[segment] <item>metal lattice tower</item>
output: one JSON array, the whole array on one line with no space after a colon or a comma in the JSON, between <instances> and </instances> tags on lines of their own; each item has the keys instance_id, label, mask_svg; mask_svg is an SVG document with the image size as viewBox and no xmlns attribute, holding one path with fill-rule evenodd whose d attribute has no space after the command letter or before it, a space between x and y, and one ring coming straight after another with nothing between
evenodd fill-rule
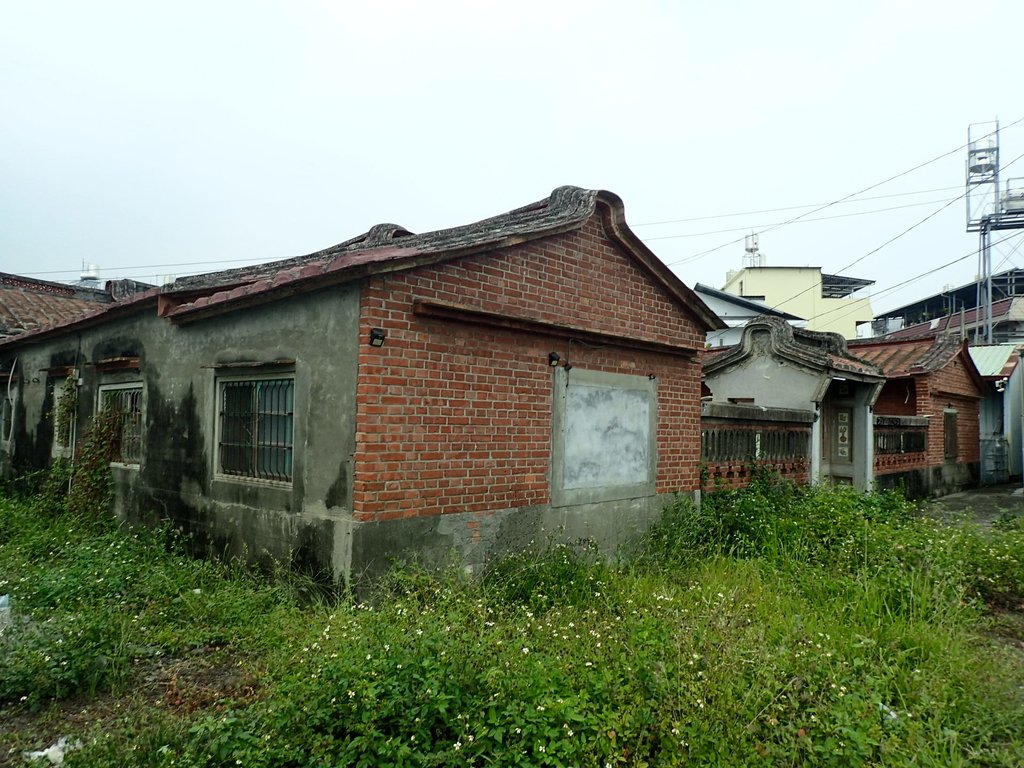
<instances>
[{"instance_id":1,"label":"metal lattice tower","mask_svg":"<svg viewBox=\"0 0 1024 768\"><path fill-rule=\"evenodd\" d=\"M967 232L979 232L977 302L977 313L975 329L975 341L979 341L979 333L984 329L984 343L993 344L992 321L991 231L1000 230L1024 229L1024 178L1008 179L1004 190L1000 190L999 131L998 120L993 122L972 124L968 128L968 149L966 169Z\"/></svg>"}]
</instances>

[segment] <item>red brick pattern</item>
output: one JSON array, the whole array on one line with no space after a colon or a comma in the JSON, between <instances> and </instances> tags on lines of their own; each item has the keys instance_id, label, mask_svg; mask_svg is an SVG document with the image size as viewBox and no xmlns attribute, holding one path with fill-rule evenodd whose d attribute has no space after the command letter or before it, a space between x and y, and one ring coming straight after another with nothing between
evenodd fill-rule
<instances>
[{"instance_id":1,"label":"red brick pattern","mask_svg":"<svg viewBox=\"0 0 1024 768\"><path fill-rule=\"evenodd\" d=\"M922 414L931 414L928 439L928 461L930 465L941 464L944 460L943 410L947 408L957 409L958 441L958 463L980 462L980 404L980 394L959 357L950 363L928 377L927 392L918 394Z\"/></svg>"},{"instance_id":2,"label":"red brick pattern","mask_svg":"<svg viewBox=\"0 0 1024 768\"><path fill-rule=\"evenodd\" d=\"M712 492L717 490L743 488L748 485L753 474L753 467L770 470L783 478L802 485L810 483L810 451L811 429L808 425L779 422L726 422L714 418L703 421L703 428L726 426L731 429L755 431L763 434L774 431L779 432L791 432L798 431L805 434L806 455L751 461L744 457L705 461L703 469L703 491Z\"/></svg>"},{"instance_id":3,"label":"red brick pattern","mask_svg":"<svg viewBox=\"0 0 1024 768\"><path fill-rule=\"evenodd\" d=\"M705 482L703 490L708 493L719 490L743 488L748 485L753 474L752 468L766 469L777 474L781 477L800 485L810 484L810 459L793 459L784 461L757 461L752 464L748 462L720 462L708 465L705 469Z\"/></svg>"},{"instance_id":4,"label":"red brick pattern","mask_svg":"<svg viewBox=\"0 0 1024 768\"><path fill-rule=\"evenodd\" d=\"M926 451L897 454L876 454L874 461L874 472L876 476L925 468L928 464Z\"/></svg>"},{"instance_id":5,"label":"red brick pattern","mask_svg":"<svg viewBox=\"0 0 1024 768\"><path fill-rule=\"evenodd\" d=\"M547 353L555 351L581 369L658 376L657 492L698 488L700 363L672 355L638 351L615 345L586 345L544 335L416 316L412 307L415 300L455 304L479 310L698 349L703 347L703 329L641 272L631 258L606 236L596 216L579 230L486 254L372 279L362 289L353 508L357 519L368 520L462 512L482 512L549 503L549 469L551 456L553 371L547 365ZM384 328L388 336L383 348L370 347L366 342L371 327Z\"/></svg>"},{"instance_id":6,"label":"red brick pattern","mask_svg":"<svg viewBox=\"0 0 1024 768\"><path fill-rule=\"evenodd\" d=\"M979 392L961 357L957 356L943 367L933 372L916 376L912 380L904 379L892 380L886 384L874 408L877 415L910 415L929 416L926 451L896 456L875 456L875 471L877 475L941 466L947 462L945 455L944 412L947 407L957 410L957 428L958 454L955 463L966 464L980 461L979 412ZM908 413L903 401L907 396L907 384L912 387L908 402L916 404L915 412Z\"/></svg>"},{"instance_id":7,"label":"red brick pattern","mask_svg":"<svg viewBox=\"0 0 1024 768\"><path fill-rule=\"evenodd\" d=\"M884 385L874 407L875 414L907 416L917 416L917 401L915 384L913 379L900 378L887 381Z\"/></svg>"}]
</instances>

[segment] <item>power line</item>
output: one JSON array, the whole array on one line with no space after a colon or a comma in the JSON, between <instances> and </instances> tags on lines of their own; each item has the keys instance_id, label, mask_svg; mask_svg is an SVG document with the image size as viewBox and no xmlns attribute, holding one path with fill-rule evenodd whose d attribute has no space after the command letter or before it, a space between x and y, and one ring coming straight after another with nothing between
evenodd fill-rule
<instances>
[{"instance_id":1,"label":"power line","mask_svg":"<svg viewBox=\"0 0 1024 768\"><path fill-rule=\"evenodd\" d=\"M943 206L865 254L839 270L836 274L840 274L899 239L940 213L954 203L966 197L969 191L965 189L964 193L949 201ZM776 305L780 307L809 291L816 286L812 286L804 290ZM1006 164L1002 166L1003 170L1008 169L1024 157L1024 152ZM814 316L808 320L815 320L844 308L838 307ZM1011 237L1011 235L997 242L1003 242ZM977 249L973 252L977 254Z\"/></svg>"},{"instance_id":2,"label":"power line","mask_svg":"<svg viewBox=\"0 0 1024 768\"><path fill-rule=\"evenodd\" d=\"M836 215L802 219L798 221L790 222L800 224L866 215L923 206L946 201L944 200L932 200L927 201L864 211L860 211ZM642 238L647 241L688 238L737 231L748 231L754 228L776 226L768 224L740 227L694 233L648 237ZM952 200L960 200L962 196Z\"/></svg>"},{"instance_id":3,"label":"power line","mask_svg":"<svg viewBox=\"0 0 1024 768\"><path fill-rule=\"evenodd\" d=\"M755 233L759 235L778 228L795 222L821 210L836 205L909 174L948 156L965 149L969 145L965 143L915 166L869 186L776 225L767 228ZM682 259L667 263L671 265L689 263L728 246L741 242L745 238L738 238ZM1004 126L1004 130L1024 122L1024 116ZM997 131L993 131L988 134L976 138L975 141L994 135Z\"/></svg>"},{"instance_id":4,"label":"power line","mask_svg":"<svg viewBox=\"0 0 1024 768\"><path fill-rule=\"evenodd\" d=\"M842 268L834 274L840 275L845 271L899 239L937 215L954 203L966 197L966 191L961 195L952 199L939 208L904 230ZM812 285L779 303L775 306L782 307L787 303L810 291L819 288L815 285ZM808 319L813 320L835 310L830 310Z\"/></svg>"},{"instance_id":5,"label":"power line","mask_svg":"<svg viewBox=\"0 0 1024 768\"><path fill-rule=\"evenodd\" d=\"M107 272L113 271L122 272L139 269L159 269L187 266L209 266L233 263L259 264L281 260L277 258L271 258L257 259L247 258L245 259L223 259L212 261L185 262L126 266L103 268ZM64 274L78 275L78 270L53 270L25 273L25 276L32 276ZM148 276L157 277L157 274L149 274Z\"/></svg>"},{"instance_id":6,"label":"power line","mask_svg":"<svg viewBox=\"0 0 1024 768\"><path fill-rule=\"evenodd\" d=\"M836 205L949 190L960 187L949 187L868 197L852 200L860 195L911 173L965 148L968 144L964 144L884 180L828 203L793 206L730 214L724 214L631 225L634 227L705 220L753 214L794 210L815 205L813 209L784 221L761 226L766 227L755 234L762 234L796 222L821 221L860 215L864 215L930 204L937 201L925 202L832 216L808 219L812 214ZM105 272L128 272L132 270L170 269L192 266L207 266L207 271L215 271L215 265L239 263L252 264L262 264L280 260L274 257L260 258L221 259L214 261L185 262L124 266L104 268ZM742 242L744 238L738 238L690 256L665 262L669 267L691 262L731 245ZM741 227L690 234L651 237L644 240L676 239L736 231L746 231L751 227ZM78 270L49 270L23 273L27 276L62 275L76 275ZM1003 132L1024 122L1024 116L1000 128ZM148 273L142 276L160 277L159 274ZM994 135L994 131L975 140Z\"/></svg>"},{"instance_id":7,"label":"power line","mask_svg":"<svg viewBox=\"0 0 1024 768\"><path fill-rule=\"evenodd\" d=\"M977 257L979 250L977 248L964 255L943 264L907 279L873 294L873 299L890 293L908 284L972 257ZM847 311L835 319L840 320L855 312L857 308L837 307L816 315L808 320L815 320L838 311L845 310ZM997 245L1024 234L1020 232L1015 232L990 244Z\"/></svg>"},{"instance_id":8,"label":"power line","mask_svg":"<svg viewBox=\"0 0 1024 768\"><path fill-rule=\"evenodd\" d=\"M807 204L732 213L701 216L635 224L630 224L631 228L654 226L677 223L683 223L758 214L779 212L827 205L827 203L812 203ZM842 204L851 204L865 201L886 199L938 192L948 191L962 188L958 185L956 186L890 194L884 195L865 197L854 200L841 201Z\"/></svg>"},{"instance_id":9,"label":"power line","mask_svg":"<svg viewBox=\"0 0 1024 768\"><path fill-rule=\"evenodd\" d=\"M224 259L215 261L185 262L162 264L138 265L102 268L107 272L124 272L136 269L158 269L190 266L226 264L243 262L253 264L279 260L275 258L262 259ZM804 223L837 219L849 217L867 215L927 205L940 201L927 201L896 206L808 219L802 219L797 223ZM695 237L726 232L750 230L751 226L686 234L646 237L641 239L648 241ZM57 275L59 274L76 275L78 270L53 270L23 273L27 276ZM880 196L876 198L864 198L864 200L885 198L918 193L900 193L900 195ZM724 214L705 218L723 218L740 214ZM158 277L162 275L151 273L143 276ZM767 224L753 226L773 226ZM943 191L941 189L925 191Z\"/></svg>"},{"instance_id":10,"label":"power line","mask_svg":"<svg viewBox=\"0 0 1024 768\"><path fill-rule=\"evenodd\" d=\"M1011 249L1009 253L1005 255L995 269L996 271L1009 261L1010 261L1016 269L1018 264L1014 261L1011 261L1013 255L1020 247L1024 243L1024 239L1022 239Z\"/></svg>"}]
</instances>

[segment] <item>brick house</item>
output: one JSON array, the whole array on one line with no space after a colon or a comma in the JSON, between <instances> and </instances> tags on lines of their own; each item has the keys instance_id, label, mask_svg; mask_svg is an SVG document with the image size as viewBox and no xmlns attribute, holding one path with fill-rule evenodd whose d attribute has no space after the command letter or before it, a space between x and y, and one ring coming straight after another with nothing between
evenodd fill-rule
<instances>
[{"instance_id":1,"label":"brick house","mask_svg":"<svg viewBox=\"0 0 1024 768\"><path fill-rule=\"evenodd\" d=\"M128 298L106 309L0 343L0 371L16 388L14 438L0 446L15 472L42 466L65 450L49 417L68 373L79 381L74 432L81 433L97 408L110 405L123 414L120 455L114 463L117 514L130 520L170 518L191 533L198 548L284 560L341 579L380 572L396 557L414 556L427 563L446 562L453 552L471 568L502 552L548 539L593 539L609 554L649 523L672 493L699 493L700 361L706 332L724 325L627 227L620 198L610 193L563 186L538 203L471 225L417 235L395 225L378 225L364 235L308 256L191 278Z\"/></svg>"},{"instance_id":2,"label":"brick house","mask_svg":"<svg viewBox=\"0 0 1024 768\"><path fill-rule=\"evenodd\" d=\"M980 468L979 431L979 405L986 388L969 353L966 341L951 337L920 339L852 342L850 348L853 354L876 365L885 373L887 380L875 404L875 481L878 488L903 487L910 497L946 494L978 483Z\"/></svg>"},{"instance_id":3,"label":"brick house","mask_svg":"<svg viewBox=\"0 0 1024 768\"><path fill-rule=\"evenodd\" d=\"M57 322L67 320L96 308L97 304L107 304L115 299L108 291L88 287L74 286L0 272L0 339L7 338Z\"/></svg>"}]
</instances>

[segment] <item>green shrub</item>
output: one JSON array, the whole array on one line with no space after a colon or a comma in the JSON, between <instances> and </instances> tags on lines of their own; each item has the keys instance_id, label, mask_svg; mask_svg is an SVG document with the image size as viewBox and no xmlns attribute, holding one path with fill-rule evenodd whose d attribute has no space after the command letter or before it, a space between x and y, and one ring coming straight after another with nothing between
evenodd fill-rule
<instances>
[{"instance_id":1,"label":"green shrub","mask_svg":"<svg viewBox=\"0 0 1024 768\"><path fill-rule=\"evenodd\" d=\"M11 591L26 623L21 639L0 647L0 666L18 670L0 679L14 707L37 686L39 705L73 687L85 692L126 684L151 652L174 654L215 643L233 661L258 668L259 691L247 696L224 695L193 712L157 712L149 701L81 735L86 743L66 764L92 766L450 766L479 765L624 766L1014 766L1023 764L1024 660L981 634L981 598L1003 600L1020 588L1020 526L1006 523L991 531L919 520L898 497L773 485L762 477L754 490L716 495L699 507L679 500L652 531L636 567L611 567L591 552L558 548L496 564L477 582L455 569L436 575L413 569L397 571L372 603L315 604L295 609L287 584L265 585L244 570L193 561L163 548L161 533L126 536L118 531L77 530L71 517L41 518L17 504L0 502L11 536L0 545L0 591ZM60 657L71 631L82 651ZM52 659L70 662L54 672Z\"/></svg>"},{"instance_id":2,"label":"green shrub","mask_svg":"<svg viewBox=\"0 0 1024 768\"><path fill-rule=\"evenodd\" d=\"M610 575L609 568L592 547L581 551L567 546L558 546L542 553L527 553L509 556L491 565L484 575L483 582L491 598L500 602L528 606L541 609L556 605L590 605L599 596Z\"/></svg>"}]
</instances>

